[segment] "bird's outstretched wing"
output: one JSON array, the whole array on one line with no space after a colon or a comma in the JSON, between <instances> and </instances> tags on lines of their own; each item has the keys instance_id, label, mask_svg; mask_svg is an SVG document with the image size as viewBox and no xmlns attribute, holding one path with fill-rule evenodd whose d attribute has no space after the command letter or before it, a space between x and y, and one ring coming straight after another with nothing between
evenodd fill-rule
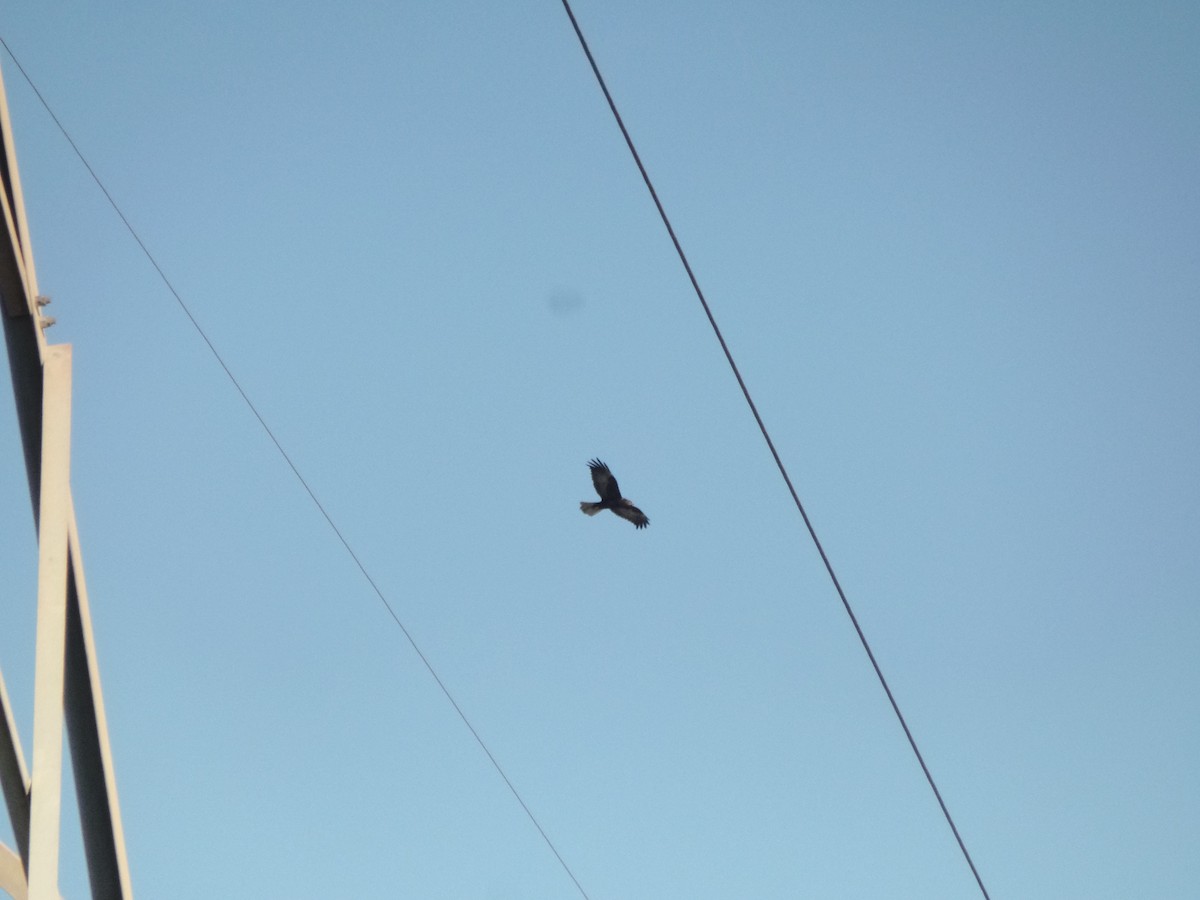
<instances>
[{"instance_id":1,"label":"bird's outstretched wing","mask_svg":"<svg viewBox=\"0 0 1200 900\"><path fill-rule=\"evenodd\" d=\"M592 459L588 464L590 469L594 487L601 499L610 503L615 503L621 500L620 490L616 480L606 465L597 459Z\"/></svg>"},{"instance_id":2,"label":"bird's outstretched wing","mask_svg":"<svg viewBox=\"0 0 1200 900\"><path fill-rule=\"evenodd\" d=\"M620 504L613 507L613 512L619 516L633 523L637 529L646 528L649 523L649 519L642 511L627 500L625 500Z\"/></svg>"}]
</instances>

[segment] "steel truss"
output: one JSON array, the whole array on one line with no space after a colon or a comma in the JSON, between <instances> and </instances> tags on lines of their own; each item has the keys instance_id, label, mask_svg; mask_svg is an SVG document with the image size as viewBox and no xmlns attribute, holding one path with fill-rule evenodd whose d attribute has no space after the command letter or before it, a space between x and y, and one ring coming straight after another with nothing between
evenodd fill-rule
<instances>
[{"instance_id":1,"label":"steel truss","mask_svg":"<svg viewBox=\"0 0 1200 900\"><path fill-rule=\"evenodd\" d=\"M0 240L0 304L38 543L37 610L32 765L27 769L3 677L0 673L0 784L17 844L16 851L0 843L0 888L17 900L59 900L58 878L64 720L66 724L92 897L130 900L132 894L81 554L70 487L72 346L48 344L43 329L53 321L42 313L46 301L39 296L3 79L0 75L0 126L3 145L0 157L0 204L3 208L7 240Z\"/></svg>"}]
</instances>

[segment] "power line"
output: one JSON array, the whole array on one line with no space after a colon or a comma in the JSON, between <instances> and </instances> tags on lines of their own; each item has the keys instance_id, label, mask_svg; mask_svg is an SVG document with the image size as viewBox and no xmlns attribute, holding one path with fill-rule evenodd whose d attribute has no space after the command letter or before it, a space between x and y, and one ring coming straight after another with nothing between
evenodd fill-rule
<instances>
[{"instance_id":1,"label":"power line","mask_svg":"<svg viewBox=\"0 0 1200 900\"><path fill-rule=\"evenodd\" d=\"M57 127L172 296L261 427L387 612L394 621L426 669L570 879L585 900L590 900L582 885L518 790L453 695L328 511L237 378L184 300L51 107L1 35L0 43Z\"/></svg>"},{"instance_id":2,"label":"power line","mask_svg":"<svg viewBox=\"0 0 1200 900\"><path fill-rule=\"evenodd\" d=\"M591 68L666 229L703 309L748 405L840 599L931 789L984 898L990 900L987 890L886 679L797 492L710 308L682 246L603 77L568 0L561 1Z\"/></svg>"}]
</instances>

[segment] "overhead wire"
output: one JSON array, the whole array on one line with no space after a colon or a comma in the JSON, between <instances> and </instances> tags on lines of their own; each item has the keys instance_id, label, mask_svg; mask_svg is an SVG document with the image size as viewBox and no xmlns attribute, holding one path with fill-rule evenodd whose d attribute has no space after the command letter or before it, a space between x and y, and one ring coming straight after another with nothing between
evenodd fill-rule
<instances>
[{"instance_id":1,"label":"overhead wire","mask_svg":"<svg viewBox=\"0 0 1200 900\"><path fill-rule=\"evenodd\" d=\"M591 900L582 884L502 766L416 640L312 487L187 304L132 224L5 40L0 35L0 43L71 148L136 243L209 351L363 577L407 641L444 696L476 742L584 900Z\"/></svg>"},{"instance_id":2,"label":"overhead wire","mask_svg":"<svg viewBox=\"0 0 1200 900\"><path fill-rule=\"evenodd\" d=\"M671 240L699 301L745 399L848 617L868 658L962 854L985 900L991 900L987 889L947 806L854 611L779 453L718 324L691 265L616 104L568 0L561 1L598 84Z\"/></svg>"}]
</instances>

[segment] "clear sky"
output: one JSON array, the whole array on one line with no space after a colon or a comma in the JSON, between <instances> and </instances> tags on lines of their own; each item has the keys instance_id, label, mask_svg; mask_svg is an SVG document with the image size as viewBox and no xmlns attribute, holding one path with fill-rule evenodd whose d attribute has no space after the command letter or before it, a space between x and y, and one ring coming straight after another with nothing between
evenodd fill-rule
<instances>
[{"instance_id":1,"label":"clear sky","mask_svg":"<svg viewBox=\"0 0 1200 900\"><path fill-rule=\"evenodd\" d=\"M592 898L968 898L979 894L772 463L558 3L64 2L5 3L1 31L251 396ZM993 898L1194 898L1200 868L1200 9L1195 3L576 2L576 11L742 370ZM41 288L58 320L49 337L75 345L73 481L135 891L140 898L571 898L579 895L11 63L3 59ZM0 399L0 661L29 751L36 547L11 401ZM611 515L581 516L592 456L605 460L653 524L642 532ZM84 895L80 848L68 826L63 895Z\"/></svg>"}]
</instances>

